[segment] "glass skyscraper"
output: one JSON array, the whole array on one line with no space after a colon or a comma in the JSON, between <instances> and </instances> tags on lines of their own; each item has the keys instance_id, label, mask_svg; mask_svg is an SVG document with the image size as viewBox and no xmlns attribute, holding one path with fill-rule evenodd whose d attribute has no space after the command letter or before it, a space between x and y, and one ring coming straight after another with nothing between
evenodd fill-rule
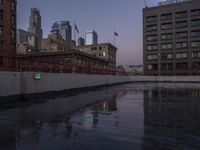
<instances>
[{"instance_id":1,"label":"glass skyscraper","mask_svg":"<svg viewBox=\"0 0 200 150\"><path fill-rule=\"evenodd\" d=\"M55 32L55 34L59 33L63 38L66 42L66 44L67 44L71 45L72 43L72 28L69 21L57 21L59 22L55 22L52 27L52 31L53 35Z\"/></svg>"},{"instance_id":2,"label":"glass skyscraper","mask_svg":"<svg viewBox=\"0 0 200 150\"><path fill-rule=\"evenodd\" d=\"M89 45L98 44L98 37L97 33L93 30L91 31L86 31L85 36L85 45Z\"/></svg>"}]
</instances>

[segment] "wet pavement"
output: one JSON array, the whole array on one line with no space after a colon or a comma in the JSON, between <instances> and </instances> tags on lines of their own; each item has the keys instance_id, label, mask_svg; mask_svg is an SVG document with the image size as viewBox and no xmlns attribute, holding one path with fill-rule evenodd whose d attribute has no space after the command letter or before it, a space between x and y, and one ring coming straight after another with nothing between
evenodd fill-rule
<instances>
[{"instance_id":1,"label":"wet pavement","mask_svg":"<svg viewBox=\"0 0 200 150\"><path fill-rule=\"evenodd\" d=\"M37 98L31 101L6 104L0 105L0 150L200 150L200 84L171 84L135 83L102 88L96 88L91 90L61 95L53 98L43 99Z\"/></svg>"}]
</instances>

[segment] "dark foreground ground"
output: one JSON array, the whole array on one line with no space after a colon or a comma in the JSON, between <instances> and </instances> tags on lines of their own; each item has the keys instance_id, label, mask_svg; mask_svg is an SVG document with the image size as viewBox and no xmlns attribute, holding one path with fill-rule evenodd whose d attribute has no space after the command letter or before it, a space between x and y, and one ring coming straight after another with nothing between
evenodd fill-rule
<instances>
[{"instance_id":1,"label":"dark foreground ground","mask_svg":"<svg viewBox=\"0 0 200 150\"><path fill-rule=\"evenodd\" d=\"M200 85L196 84L153 84L147 83L137 84L135 83L95 89L76 93L69 93L56 97L45 99L40 99L36 96L35 100L0 105L0 150L200 150Z\"/></svg>"}]
</instances>

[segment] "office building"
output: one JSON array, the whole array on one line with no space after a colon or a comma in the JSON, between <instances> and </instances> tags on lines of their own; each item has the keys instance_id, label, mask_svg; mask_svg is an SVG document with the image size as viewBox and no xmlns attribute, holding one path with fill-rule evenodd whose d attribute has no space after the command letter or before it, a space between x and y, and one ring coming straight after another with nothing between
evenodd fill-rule
<instances>
[{"instance_id":1,"label":"office building","mask_svg":"<svg viewBox=\"0 0 200 150\"><path fill-rule=\"evenodd\" d=\"M82 46L78 46L75 48L85 53L87 53L94 56L98 58L105 59L107 62L108 60L108 65L110 69L116 69L116 56L117 48L111 44L109 43L103 43L99 44L87 45Z\"/></svg>"},{"instance_id":2,"label":"office building","mask_svg":"<svg viewBox=\"0 0 200 150\"><path fill-rule=\"evenodd\" d=\"M34 34L27 31L21 29L17 29L16 36L16 40L17 44L21 43L22 44L26 43L27 45L28 41L28 38L32 36L34 36Z\"/></svg>"},{"instance_id":3,"label":"office building","mask_svg":"<svg viewBox=\"0 0 200 150\"><path fill-rule=\"evenodd\" d=\"M16 0L0 0L0 70L3 66L3 68L10 68L14 66L15 64L16 45Z\"/></svg>"},{"instance_id":4,"label":"office building","mask_svg":"<svg viewBox=\"0 0 200 150\"><path fill-rule=\"evenodd\" d=\"M160 2L157 6L151 7L147 7L143 9L143 17L144 25L143 29L144 41L144 74L149 75L200 75L200 12L200 1L198 0L183 1L171 0L166 0L168 1Z\"/></svg>"},{"instance_id":5,"label":"office building","mask_svg":"<svg viewBox=\"0 0 200 150\"><path fill-rule=\"evenodd\" d=\"M72 43L72 28L69 21L59 21L55 23L54 23L52 27L52 32L53 34L57 34L58 30L59 32L59 33L63 38L66 42L66 44L71 45Z\"/></svg>"},{"instance_id":6,"label":"office building","mask_svg":"<svg viewBox=\"0 0 200 150\"><path fill-rule=\"evenodd\" d=\"M98 44L98 37L97 33L93 30L91 31L86 31L85 36L85 45L89 45Z\"/></svg>"},{"instance_id":7,"label":"office building","mask_svg":"<svg viewBox=\"0 0 200 150\"><path fill-rule=\"evenodd\" d=\"M37 49L40 49L41 47L41 42L43 35L42 27L41 23L41 19L40 10L36 8L32 8L31 10L31 14L29 18L29 26L28 31L36 36L37 36L38 42L37 41L38 45Z\"/></svg>"},{"instance_id":8,"label":"office building","mask_svg":"<svg viewBox=\"0 0 200 150\"><path fill-rule=\"evenodd\" d=\"M85 44L85 39L81 37L78 39L78 46L84 46Z\"/></svg>"}]
</instances>

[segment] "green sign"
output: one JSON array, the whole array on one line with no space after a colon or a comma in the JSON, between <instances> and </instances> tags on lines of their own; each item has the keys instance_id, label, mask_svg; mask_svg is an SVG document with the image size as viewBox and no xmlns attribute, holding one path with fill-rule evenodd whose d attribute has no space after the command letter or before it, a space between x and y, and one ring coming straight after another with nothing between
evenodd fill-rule
<instances>
[{"instance_id":1,"label":"green sign","mask_svg":"<svg viewBox=\"0 0 200 150\"><path fill-rule=\"evenodd\" d=\"M41 74L39 73L34 73L34 79L37 80L41 80Z\"/></svg>"}]
</instances>

